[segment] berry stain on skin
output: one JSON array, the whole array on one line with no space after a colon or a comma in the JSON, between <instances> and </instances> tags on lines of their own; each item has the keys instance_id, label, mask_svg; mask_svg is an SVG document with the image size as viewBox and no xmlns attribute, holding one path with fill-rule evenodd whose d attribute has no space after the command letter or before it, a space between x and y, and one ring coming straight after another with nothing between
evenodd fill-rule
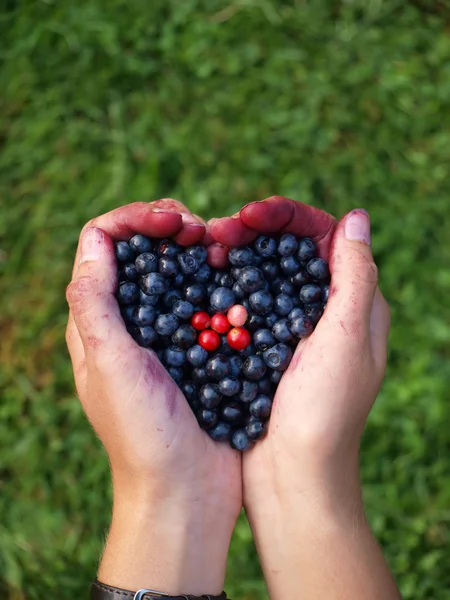
<instances>
[{"instance_id":1,"label":"berry stain on skin","mask_svg":"<svg viewBox=\"0 0 450 600\"><path fill-rule=\"evenodd\" d=\"M95 336L88 336L87 340L88 344L91 348L97 348L101 347L104 343L101 339Z\"/></svg>"},{"instance_id":2,"label":"berry stain on skin","mask_svg":"<svg viewBox=\"0 0 450 600\"><path fill-rule=\"evenodd\" d=\"M164 390L164 400L169 412L170 417L172 417L176 414L177 406L177 392L176 385L165 371L161 364L157 361L155 356L148 353L145 357L143 367L145 371L144 377L144 381L147 386L149 386L152 394L155 389L160 389Z\"/></svg>"}]
</instances>

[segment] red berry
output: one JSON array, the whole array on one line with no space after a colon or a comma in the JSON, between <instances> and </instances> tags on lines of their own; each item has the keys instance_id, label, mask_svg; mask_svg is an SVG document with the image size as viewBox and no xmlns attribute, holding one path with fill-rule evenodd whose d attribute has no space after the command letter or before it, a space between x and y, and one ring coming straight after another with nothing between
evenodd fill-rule
<instances>
[{"instance_id":1,"label":"red berry","mask_svg":"<svg viewBox=\"0 0 450 600\"><path fill-rule=\"evenodd\" d=\"M192 327L196 329L197 330L202 330L207 329L210 325L210 318L208 314L208 313L199 311L201 312L197 312L192 316L191 323Z\"/></svg>"},{"instance_id":2,"label":"red berry","mask_svg":"<svg viewBox=\"0 0 450 600\"><path fill-rule=\"evenodd\" d=\"M205 330L200 333L198 337L198 342L201 347L208 351L212 351L217 349L220 344L220 338L218 334L214 331L210 330Z\"/></svg>"},{"instance_id":3,"label":"red berry","mask_svg":"<svg viewBox=\"0 0 450 600\"><path fill-rule=\"evenodd\" d=\"M251 337L249 332L245 329L241 327L237 327L230 330L227 335L227 341L230 347L236 350L243 350L249 345L251 341Z\"/></svg>"},{"instance_id":4,"label":"red berry","mask_svg":"<svg viewBox=\"0 0 450 600\"><path fill-rule=\"evenodd\" d=\"M230 308L227 314L228 319L231 325L237 327L244 325L247 319L248 315L247 311L244 306L240 305L235 305Z\"/></svg>"},{"instance_id":5,"label":"red berry","mask_svg":"<svg viewBox=\"0 0 450 600\"><path fill-rule=\"evenodd\" d=\"M214 314L211 319L211 328L218 333L223 334L227 332L230 328L230 324L227 318L224 314Z\"/></svg>"}]
</instances>

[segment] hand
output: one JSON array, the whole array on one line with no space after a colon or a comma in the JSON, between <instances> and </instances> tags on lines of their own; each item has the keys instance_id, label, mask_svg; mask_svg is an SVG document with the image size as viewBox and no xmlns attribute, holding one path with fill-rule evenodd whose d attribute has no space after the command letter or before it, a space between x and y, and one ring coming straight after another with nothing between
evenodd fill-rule
<instances>
[{"instance_id":1,"label":"hand","mask_svg":"<svg viewBox=\"0 0 450 600\"><path fill-rule=\"evenodd\" d=\"M364 520L358 473L359 443L367 417L377 395L385 372L388 334L390 323L389 309L377 286L377 270L371 254L369 217L363 210L353 211L338 223L326 213L285 198L273 197L264 202L247 205L233 218L216 220L211 223L211 234L215 240L230 246L250 242L261 232L289 232L314 239L323 258L328 258L332 275L329 301L323 317L311 337L299 342L290 366L280 382L274 402L267 437L243 458L244 503L256 541L271 598L358 598L398 598L396 589Z\"/></svg>"},{"instance_id":2,"label":"hand","mask_svg":"<svg viewBox=\"0 0 450 600\"><path fill-rule=\"evenodd\" d=\"M108 453L114 486L114 505L112 526L99 574L101 582L131 590L148 587L174 594L217 594L222 592L229 542L241 504L241 457L227 445L214 443L200 428L182 393L152 351L139 347L127 332L114 295L117 287L117 268L112 240L128 239L136 232L152 237L171 237L184 246L204 240L206 229L204 223L176 201L166 199L149 204L137 203L122 207L90 221L82 231L71 282L66 291L70 312L66 338L72 360L78 394L87 416ZM210 262L220 263L226 261L226 251L219 246L213 246Z\"/></svg>"}]
</instances>

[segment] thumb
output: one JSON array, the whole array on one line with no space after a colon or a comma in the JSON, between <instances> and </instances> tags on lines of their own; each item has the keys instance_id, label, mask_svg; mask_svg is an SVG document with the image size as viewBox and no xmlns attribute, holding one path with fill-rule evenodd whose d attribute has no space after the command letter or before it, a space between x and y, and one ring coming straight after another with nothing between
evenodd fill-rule
<instances>
[{"instance_id":1,"label":"thumb","mask_svg":"<svg viewBox=\"0 0 450 600\"><path fill-rule=\"evenodd\" d=\"M331 282L329 300L326 312L327 320L337 321L348 334L368 334L370 325L370 319L375 292L377 288L378 276L378 270L374 262L371 248L370 219L368 213L362 209L356 209L345 216L338 224L332 242L330 252L330 260Z\"/></svg>"},{"instance_id":2,"label":"thumb","mask_svg":"<svg viewBox=\"0 0 450 600\"><path fill-rule=\"evenodd\" d=\"M115 297L117 282L117 269L113 243L110 237L100 229L95 227L89 227L84 230L81 237L79 251L80 261L75 270L73 279L67 289L66 295L70 310L84 346L87 357L104 354L104 345L108 343L124 352L134 344L127 331L121 316L119 307Z\"/></svg>"}]
</instances>

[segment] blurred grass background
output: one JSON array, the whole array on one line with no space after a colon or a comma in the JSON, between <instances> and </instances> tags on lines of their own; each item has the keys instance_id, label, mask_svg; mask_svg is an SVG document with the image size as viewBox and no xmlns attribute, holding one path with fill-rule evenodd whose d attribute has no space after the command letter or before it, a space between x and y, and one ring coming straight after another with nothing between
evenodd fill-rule
<instances>
[{"instance_id":1,"label":"blurred grass background","mask_svg":"<svg viewBox=\"0 0 450 600\"><path fill-rule=\"evenodd\" d=\"M450 423L448 406L450 383L450 245L449 241L450 91L450 10L448 2L377 0L88 0L0 0L0 32L0 597L9 600L40 600L56 593L61 600L84 598L95 571L109 519L110 497L107 461L76 400L64 340L66 309L64 295L80 227L91 217L128 202L172 195L206 217L230 214L247 202L277 193L318 205L338 216L359 205L370 210L383 289L392 306L393 320L389 373L364 437L362 460L364 491L371 523L398 580L405 599L449 600L450 594ZM227 590L232 597L253 600L266 596L249 529L242 518L232 543Z\"/></svg>"}]
</instances>

